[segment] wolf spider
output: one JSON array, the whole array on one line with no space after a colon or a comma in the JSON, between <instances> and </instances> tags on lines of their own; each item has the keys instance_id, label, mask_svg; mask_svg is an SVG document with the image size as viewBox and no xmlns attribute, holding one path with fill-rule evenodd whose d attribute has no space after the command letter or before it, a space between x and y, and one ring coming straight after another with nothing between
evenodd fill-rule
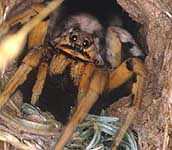
<instances>
[{"instance_id":1,"label":"wolf spider","mask_svg":"<svg viewBox=\"0 0 172 150\"><path fill-rule=\"evenodd\" d=\"M112 149L115 150L128 127L132 121L139 107L145 74L144 66L139 57L144 55L143 54L129 33L120 27L112 26L107 28L106 34L103 34L103 28L97 19L87 14L77 14L79 15L69 17L67 21L65 21L63 29L58 32L54 32L51 38L50 44L45 44L44 40L47 33L49 20L45 20L43 21L33 29L28 38L28 45L29 51L23 60L17 71L4 88L0 96L0 101L6 102L9 98L23 82L27 79L27 75L31 72L33 68L38 68L37 79L32 91L31 103L35 104L41 94L47 74L58 75L63 73L66 67L70 67L70 76L73 81L73 84L78 87L77 103L76 109L69 122L63 132L55 149L58 150L62 150L64 146L67 142L75 129L83 120L93 105L98 99L100 95L106 91L110 91L118 87L130 79L134 75L136 75L136 79L132 86L133 104L124 124L116 137L115 137ZM37 6L33 6L31 9L20 15L4 23L10 27L8 28L13 28L18 24L23 24L28 21L33 16L38 13L41 7ZM124 51L122 48L122 44L129 44L128 49ZM122 57L122 53L127 53L128 57L124 59ZM102 39L104 39L104 44L102 44Z\"/></svg>"}]
</instances>

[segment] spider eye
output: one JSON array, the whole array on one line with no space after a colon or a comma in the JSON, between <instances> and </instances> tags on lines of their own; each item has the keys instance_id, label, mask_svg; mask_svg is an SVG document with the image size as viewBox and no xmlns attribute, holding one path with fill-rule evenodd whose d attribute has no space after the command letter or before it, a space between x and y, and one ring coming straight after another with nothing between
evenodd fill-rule
<instances>
[{"instance_id":1,"label":"spider eye","mask_svg":"<svg viewBox=\"0 0 172 150\"><path fill-rule=\"evenodd\" d=\"M84 48L88 48L90 46L90 42L88 40L84 40L82 44Z\"/></svg>"},{"instance_id":2,"label":"spider eye","mask_svg":"<svg viewBox=\"0 0 172 150\"><path fill-rule=\"evenodd\" d=\"M72 42L76 42L77 40L77 35L72 35L70 38L71 43Z\"/></svg>"}]
</instances>

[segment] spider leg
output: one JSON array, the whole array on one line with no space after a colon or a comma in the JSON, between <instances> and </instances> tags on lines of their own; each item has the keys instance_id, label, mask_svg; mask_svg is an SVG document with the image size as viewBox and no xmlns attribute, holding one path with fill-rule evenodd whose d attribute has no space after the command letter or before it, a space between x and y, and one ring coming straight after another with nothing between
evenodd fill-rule
<instances>
[{"instance_id":1,"label":"spider leg","mask_svg":"<svg viewBox=\"0 0 172 150\"><path fill-rule=\"evenodd\" d=\"M34 105L37 101L38 100L43 88L47 73L48 69L48 63L46 62L42 62L39 67L39 70L38 70L36 83L35 83L33 88L32 91L31 103Z\"/></svg>"},{"instance_id":2,"label":"spider leg","mask_svg":"<svg viewBox=\"0 0 172 150\"><path fill-rule=\"evenodd\" d=\"M44 40L47 32L48 25L48 21L43 21L41 22L34 28L33 29L29 35L28 42L28 47L31 48L35 46L42 45L44 44ZM32 104L35 104L39 98L40 95L42 91L45 80L47 73L48 69L48 65L47 60L44 61L40 64L39 69L37 75L37 79L35 84L32 90L32 94L31 101ZM48 57L48 51L46 49L42 49L42 53L48 58L45 59L50 59Z\"/></svg>"},{"instance_id":3,"label":"spider leg","mask_svg":"<svg viewBox=\"0 0 172 150\"><path fill-rule=\"evenodd\" d=\"M133 84L132 90L133 100L133 105L125 121L117 135L114 140L114 142L112 150L116 150L126 131L131 123L137 112L138 111L141 100L143 86L144 84L145 75L145 71L144 66L140 60L136 58L129 58L117 68L117 69L110 73L108 88L111 89L115 88L126 82L133 74L136 74L136 80Z\"/></svg>"},{"instance_id":4,"label":"spider leg","mask_svg":"<svg viewBox=\"0 0 172 150\"><path fill-rule=\"evenodd\" d=\"M81 78L81 80L79 86L78 95L77 99L79 103L79 99L80 101L86 93L87 93L91 77L95 69L95 65L90 63L85 67L82 77Z\"/></svg>"},{"instance_id":5,"label":"spider leg","mask_svg":"<svg viewBox=\"0 0 172 150\"><path fill-rule=\"evenodd\" d=\"M134 118L136 114L139 109L140 104L141 100L142 92L144 81L144 80L143 76L137 75L137 83L134 83L133 87L133 91L132 92L134 97L133 101L134 101L133 105L130 109L129 113L128 113L124 123L118 133L114 140L114 143L112 147L112 150L116 150L122 139L126 131L130 125Z\"/></svg>"},{"instance_id":6,"label":"spider leg","mask_svg":"<svg viewBox=\"0 0 172 150\"><path fill-rule=\"evenodd\" d=\"M42 22L34 28L33 31L31 31L28 43L28 47L32 49L30 51L25 57L22 62L22 63L14 75L9 81L5 87L3 91L0 96L0 108L4 107L3 106L12 94L14 93L18 86L22 84L26 79L28 74L33 68L37 67L44 54L47 50L42 47L40 47L39 45L42 45L44 41L45 35L45 33L47 30L48 25L47 22ZM45 72L44 69L41 68L38 75L40 80L40 75L44 75L45 74L40 72ZM35 41L30 39L32 36L33 38L35 34L37 34L37 35ZM42 84L42 86L44 82L42 79L40 85ZM37 31L38 29L39 33L38 35L36 31ZM34 48L31 48L32 46ZM37 92L39 91L34 91ZM35 49L34 47L35 45Z\"/></svg>"},{"instance_id":7,"label":"spider leg","mask_svg":"<svg viewBox=\"0 0 172 150\"><path fill-rule=\"evenodd\" d=\"M48 25L48 21L44 21L40 22L35 28L33 28L29 35L28 40L28 48L31 48L35 46L42 45L44 44L44 40L47 32Z\"/></svg>"},{"instance_id":8,"label":"spider leg","mask_svg":"<svg viewBox=\"0 0 172 150\"><path fill-rule=\"evenodd\" d=\"M110 63L113 68L118 66L121 62L121 52L122 46L121 42L119 38L119 35L115 32L113 28L115 27L111 26L109 28L108 26L106 38L106 43L107 55L106 57L107 59Z\"/></svg>"},{"instance_id":9,"label":"spider leg","mask_svg":"<svg viewBox=\"0 0 172 150\"><path fill-rule=\"evenodd\" d=\"M38 65L41 58L42 57L40 49L32 49L26 56L23 61L23 62L18 69L14 75L9 81L6 85L0 96L0 109L2 108L9 98L15 91L19 85L20 85L26 80L27 76L27 75L32 69Z\"/></svg>"},{"instance_id":10,"label":"spider leg","mask_svg":"<svg viewBox=\"0 0 172 150\"><path fill-rule=\"evenodd\" d=\"M76 110L71 118L71 119L64 130L58 143L55 149L58 150L62 150L64 146L67 142L71 136L74 130L76 129L77 125L81 123L90 109L96 101L101 93L104 91L105 85L107 82L107 73L103 70L96 70L93 75L90 81L89 87L87 92L84 97L80 100L79 101L78 105L76 109Z\"/></svg>"},{"instance_id":11,"label":"spider leg","mask_svg":"<svg viewBox=\"0 0 172 150\"><path fill-rule=\"evenodd\" d=\"M145 76L145 71L144 66L141 60L137 58L130 58L128 59L121 64L114 70L110 70L109 75L109 81L107 85L107 89L110 90L114 89L118 87L127 81L132 77L134 73L137 75Z\"/></svg>"}]
</instances>

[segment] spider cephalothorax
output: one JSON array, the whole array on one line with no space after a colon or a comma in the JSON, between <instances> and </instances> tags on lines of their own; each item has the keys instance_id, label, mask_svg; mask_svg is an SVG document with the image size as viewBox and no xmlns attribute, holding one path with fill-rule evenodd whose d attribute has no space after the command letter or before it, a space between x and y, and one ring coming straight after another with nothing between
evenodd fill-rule
<instances>
[{"instance_id":1,"label":"spider cephalothorax","mask_svg":"<svg viewBox=\"0 0 172 150\"><path fill-rule=\"evenodd\" d=\"M78 86L83 73L84 73L85 67L87 68L87 66L92 66L92 68L96 66L103 66L104 62L100 54L101 52L99 42L100 44L100 37L96 36L95 32L99 32L102 28L100 24L99 24L97 20L93 19L93 17L87 14L81 14L77 15L73 15L70 19L69 17L66 23L64 28L63 28L61 33L54 37L54 38L51 43L51 46L53 50L56 54L54 55L50 64L50 73L54 75L58 74L62 74L66 68L66 67L70 66L70 72L71 78L74 82L74 85ZM90 18L94 20L94 25L99 25L100 29L94 26L93 25L92 30L87 30L88 23L90 22ZM73 18L72 23L70 22L71 18ZM85 22L82 25L81 22Z\"/></svg>"},{"instance_id":2,"label":"spider cephalothorax","mask_svg":"<svg viewBox=\"0 0 172 150\"><path fill-rule=\"evenodd\" d=\"M69 16L67 19L61 20L63 23L56 24L62 27L58 29L55 24L52 29L47 31L51 31L50 36L44 42L48 24L47 20L42 21L29 35L28 46L30 48L29 52L22 61L23 62L4 89L0 96L0 101L4 102L15 92L16 88L24 82L29 72L34 68L38 67L37 79L34 86L31 100L34 105L41 94L47 74L54 75L61 75L68 66L70 69L70 76L74 83L78 89L77 99L78 103L76 107L76 110L63 133L55 150L62 150L74 130L81 121L82 121L93 105L105 91L110 91L118 87L130 79L135 73L136 79L133 84L132 92L133 98L133 106L131 109L121 130L115 139L113 150L116 148L138 109L140 101L144 78L144 67L141 60L140 61L137 57L143 56L143 54L129 33L120 27L110 26L105 30L96 18L87 14L78 14L73 16ZM123 54L127 54L128 57L124 57Z\"/></svg>"},{"instance_id":3,"label":"spider cephalothorax","mask_svg":"<svg viewBox=\"0 0 172 150\"><path fill-rule=\"evenodd\" d=\"M50 73L55 75L56 74L62 74L68 65L70 68L71 76L74 81L75 85L78 85L81 76L82 76L85 66L89 63L95 64L98 65L103 65L103 61L97 50L97 48L94 42L93 36L89 33L78 30L69 29L71 30L67 33L63 34L55 40L53 42L53 51L56 51L57 54L54 55L52 60L50 64Z\"/></svg>"},{"instance_id":4,"label":"spider cephalothorax","mask_svg":"<svg viewBox=\"0 0 172 150\"><path fill-rule=\"evenodd\" d=\"M90 34L89 33L73 29L75 30L70 31L69 34L65 35L63 35L55 46L55 48L60 50L72 56L81 60L81 61L85 61L88 62L93 63L97 61L98 61L98 59L101 59L100 55L98 53L96 45L95 45L93 36ZM102 60L99 60L100 61Z\"/></svg>"}]
</instances>

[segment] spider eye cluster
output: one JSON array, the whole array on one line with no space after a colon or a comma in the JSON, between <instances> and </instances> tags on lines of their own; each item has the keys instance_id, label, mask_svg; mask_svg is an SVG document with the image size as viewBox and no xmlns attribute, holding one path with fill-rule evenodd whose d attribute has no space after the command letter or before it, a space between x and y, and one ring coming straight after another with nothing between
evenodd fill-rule
<instances>
[{"instance_id":1,"label":"spider eye cluster","mask_svg":"<svg viewBox=\"0 0 172 150\"><path fill-rule=\"evenodd\" d=\"M82 40L80 44L84 47L82 48L88 48L91 44L91 42L86 38L83 40ZM78 39L79 39L78 35L74 34L75 35L71 35L69 38L70 42L73 43L79 42Z\"/></svg>"},{"instance_id":2,"label":"spider eye cluster","mask_svg":"<svg viewBox=\"0 0 172 150\"><path fill-rule=\"evenodd\" d=\"M88 48L90 46L90 42L88 40L84 40L82 43L82 45L84 48Z\"/></svg>"},{"instance_id":3,"label":"spider eye cluster","mask_svg":"<svg viewBox=\"0 0 172 150\"><path fill-rule=\"evenodd\" d=\"M78 36L77 35L73 35L70 37L70 41L73 42L77 42Z\"/></svg>"}]
</instances>

